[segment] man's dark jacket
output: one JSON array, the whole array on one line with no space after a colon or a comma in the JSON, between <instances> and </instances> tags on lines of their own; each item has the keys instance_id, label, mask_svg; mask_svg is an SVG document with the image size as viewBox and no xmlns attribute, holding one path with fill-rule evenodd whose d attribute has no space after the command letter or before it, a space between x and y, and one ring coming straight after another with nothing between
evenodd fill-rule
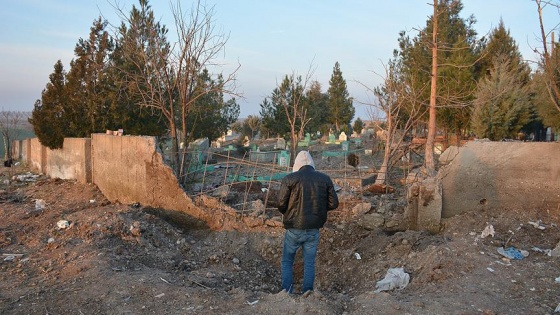
<instances>
[{"instance_id":1,"label":"man's dark jacket","mask_svg":"<svg viewBox=\"0 0 560 315\"><path fill-rule=\"evenodd\" d=\"M310 165L305 165L296 172L289 174L283 178L279 195L279 211L284 215L283 222L285 229L317 229L322 227L327 219L327 211L338 208L338 198L332 180L325 174L315 171L314 167Z\"/></svg>"}]
</instances>

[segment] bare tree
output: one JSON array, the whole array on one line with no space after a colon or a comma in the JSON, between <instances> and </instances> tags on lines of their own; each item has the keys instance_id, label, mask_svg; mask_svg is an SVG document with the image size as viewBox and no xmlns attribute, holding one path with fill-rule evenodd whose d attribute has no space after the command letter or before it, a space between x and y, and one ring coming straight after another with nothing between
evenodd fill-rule
<instances>
[{"instance_id":1,"label":"bare tree","mask_svg":"<svg viewBox=\"0 0 560 315\"><path fill-rule=\"evenodd\" d=\"M547 32L545 31L542 13L544 8L549 5L560 9L560 4L555 4L551 1L534 0L537 6L542 43L543 44L541 53L536 48L535 51L540 54L543 64L543 68L546 79L546 88L552 103L559 112L560 110L560 90L558 76L557 77L559 63L553 59L553 51L555 48L554 37L554 33ZM551 38L550 43L551 47L549 52L548 45L549 45L548 40L549 34Z\"/></svg>"},{"instance_id":2,"label":"bare tree","mask_svg":"<svg viewBox=\"0 0 560 315\"><path fill-rule=\"evenodd\" d=\"M294 160L299 140L303 138L305 129L305 127L310 120L308 116L308 109L304 100L304 95L308 85L315 70L310 66L303 82L301 76L297 76L293 72L289 78L287 75L282 84L278 88L279 95L283 95L278 100L286 116L288 124L290 129L291 147L290 153L292 162Z\"/></svg>"},{"instance_id":3,"label":"bare tree","mask_svg":"<svg viewBox=\"0 0 560 315\"><path fill-rule=\"evenodd\" d=\"M131 34L127 41L122 41L125 59L133 65L132 69L125 69L128 86L133 86L133 91L140 97L139 105L159 111L166 119L172 143L173 164L179 176L183 176L187 144L183 148L182 154L179 153L179 142L186 143L188 133L187 118L197 100L210 93L216 93L241 96L235 92L235 80L239 65L229 75L218 74L217 84L206 87L197 86L197 78L206 69L215 70L223 66L217 62L219 54L223 52L229 36L216 30L214 26L214 8L205 6L199 1L194 2L188 14L184 12L179 1L169 2L176 29L177 41L172 44L168 43L166 36L168 30L154 21L152 12L146 0L141 0L141 7L144 17L136 21L132 13L130 19L121 14L131 27L130 32L123 32L121 27L121 34ZM140 40L147 41L138 46ZM179 125L182 132L178 133Z\"/></svg>"},{"instance_id":4,"label":"bare tree","mask_svg":"<svg viewBox=\"0 0 560 315\"><path fill-rule=\"evenodd\" d=\"M18 137L20 131L19 127L23 120L24 116L23 112L3 111L0 114L0 131L2 135L4 147L4 159L8 160L12 158L12 141Z\"/></svg>"},{"instance_id":5,"label":"bare tree","mask_svg":"<svg viewBox=\"0 0 560 315\"><path fill-rule=\"evenodd\" d=\"M399 159L409 151L409 148L405 142L405 138L410 134L426 112L426 106L420 102L422 91L417 91L413 88L418 85L410 84L401 78L397 63L393 62L384 70L386 70L384 82L381 86L371 89L362 84L366 89L374 94L376 98L376 102L372 104L366 104L383 112L386 120L386 127L383 131L384 135L384 150L383 161L379 169L375 184L386 184L388 179L388 175L392 168ZM375 118L371 109L370 114L372 120Z\"/></svg>"},{"instance_id":6,"label":"bare tree","mask_svg":"<svg viewBox=\"0 0 560 315\"><path fill-rule=\"evenodd\" d=\"M202 88L197 85L197 77L205 68L218 68L223 65L216 62L220 53L223 53L229 36L222 32L215 29L214 20L214 7L205 7L199 0L192 5L189 19L183 10L179 1L171 5L177 33L178 40L169 58L169 64L175 72L177 77L174 83L174 88L178 93L178 103L181 114L182 142L186 142L188 130L187 117L195 102L205 95L216 92L231 95L241 96L236 90L236 74L240 67L239 64L231 74L227 75L216 81L218 84ZM182 155L180 176L183 172L185 161L186 145Z\"/></svg>"}]
</instances>

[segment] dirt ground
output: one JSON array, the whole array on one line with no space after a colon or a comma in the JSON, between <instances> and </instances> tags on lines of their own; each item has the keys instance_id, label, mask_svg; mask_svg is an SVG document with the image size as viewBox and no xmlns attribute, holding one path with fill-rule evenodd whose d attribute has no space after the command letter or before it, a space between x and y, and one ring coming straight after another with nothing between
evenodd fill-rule
<instances>
[{"instance_id":1,"label":"dirt ground","mask_svg":"<svg viewBox=\"0 0 560 315\"><path fill-rule=\"evenodd\" d=\"M353 194L340 193L341 207L330 213L328 224L321 231L315 291L307 296L280 292L280 265L283 231L279 224L254 225L241 231L211 231L192 220L172 218L162 209L110 203L94 185L30 175L15 177L14 169L2 168L0 177L0 314L321 314L552 314L560 302L560 258L547 255L545 251L555 248L560 239L558 209L498 209L466 213L444 220L439 234L367 225L363 219L374 212L382 212L380 206L367 212L354 210L358 202ZM404 288L375 292L377 282L383 279L390 268L403 268L411 279ZM500 247L511 247L528 252L528 256L518 260L506 258L497 252ZM492 224L495 234L483 238L481 233ZM267 214L269 222L280 222L280 217L273 212ZM301 259L296 262L296 277L302 271ZM16 169L18 174L27 174L25 169ZM382 197L371 195L365 197L374 200Z\"/></svg>"}]
</instances>

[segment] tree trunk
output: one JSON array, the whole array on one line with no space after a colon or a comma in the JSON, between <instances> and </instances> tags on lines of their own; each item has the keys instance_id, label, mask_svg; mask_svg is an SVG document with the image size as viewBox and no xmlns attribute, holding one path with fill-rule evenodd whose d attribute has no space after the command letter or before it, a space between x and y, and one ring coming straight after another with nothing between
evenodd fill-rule
<instances>
[{"instance_id":1,"label":"tree trunk","mask_svg":"<svg viewBox=\"0 0 560 315\"><path fill-rule=\"evenodd\" d=\"M438 48L437 41L438 22L437 11L437 0L434 0L433 27L433 36L432 59L431 88L429 113L428 132L425 151L425 165L428 175L432 177L436 175L435 169L434 152L434 143L436 132L436 103L437 81L437 52Z\"/></svg>"},{"instance_id":2,"label":"tree trunk","mask_svg":"<svg viewBox=\"0 0 560 315\"><path fill-rule=\"evenodd\" d=\"M393 120L390 109L386 112L387 116L387 133L385 141L385 145L384 156L383 161L378 172L375 184L379 185L381 184L385 184L388 178L389 166L389 162L391 154L391 142L394 135L393 124Z\"/></svg>"},{"instance_id":3,"label":"tree trunk","mask_svg":"<svg viewBox=\"0 0 560 315\"><path fill-rule=\"evenodd\" d=\"M8 144L10 140L9 139L9 138L5 136L7 135L3 135L3 140L5 153L4 158L6 160L8 160L10 156L9 151L9 146Z\"/></svg>"}]
</instances>

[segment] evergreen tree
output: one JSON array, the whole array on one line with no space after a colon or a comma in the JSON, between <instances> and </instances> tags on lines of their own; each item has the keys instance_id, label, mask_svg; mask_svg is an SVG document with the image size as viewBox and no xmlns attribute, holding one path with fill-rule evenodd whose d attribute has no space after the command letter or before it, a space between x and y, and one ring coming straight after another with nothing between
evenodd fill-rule
<instances>
[{"instance_id":1,"label":"evergreen tree","mask_svg":"<svg viewBox=\"0 0 560 315\"><path fill-rule=\"evenodd\" d=\"M68 118L64 108L67 102L67 98L65 86L66 84L66 75L62 63L59 59L54 66L54 71L49 76L49 82L46 86L41 95L41 99L36 101L29 121L33 127L35 133L41 144L51 149L57 149L62 148L66 130L68 126Z\"/></svg>"},{"instance_id":2,"label":"evergreen tree","mask_svg":"<svg viewBox=\"0 0 560 315\"><path fill-rule=\"evenodd\" d=\"M347 126L353 118L355 113L355 110L353 106L353 100L348 94L346 82L343 78L339 63L336 61L329 83L328 95L329 97L328 103L329 109L329 122L335 126L336 130L341 130L342 126Z\"/></svg>"},{"instance_id":3,"label":"evergreen tree","mask_svg":"<svg viewBox=\"0 0 560 315\"><path fill-rule=\"evenodd\" d=\"M468 125L471 111L469 107L472 101L472 94L476 88L474 68L471 66L477 58L477 45L476 32L473 27L475 20L472 16L466 19L461 18L459 14L463 8L461 0L438 0L438 29L437 36L438 48L437 61L438 65L436 98L437 110L437 120L439 127L448 132L461 133ZM431 47L433 28L433 17L429 18L425 27L412 39L404 32L400 32L399 43L399 49L396 54L402 61L402 78L415 86L414 90L423 92L419 100L425 104L429 104L430 94L429 84L431 79L432 56Z\"/></svg>"},{"instance_id":4,"label":"evergreen tree","mask_svg":"<svg viewBox=\"0 0 560 315\"><path fill-rule=\"evenodd\" d=\"M517 44L510 34L510 31L506 29L503 20L501 20L498 26L492 30L486 42L481 44L480 59L476 65L476 70L480 77L488 76L497 58L504 59L504 57L508 60L512 69L518 69L521 82L528 83L530 79L530 73L531 71L528 65L523 59Z\"/></svg>"},{"instance_id":5,"label":"evergreen tree","mask_svg":"<svg viewBox=\"0 0 560 315\"><path fill-rule=\"evenodd\" d=\"M69 127L64 135L72 137L89 137L92 132L103 132L107 129L109 113L113 100L112 93L114 86L108 74L109 57L113 49L113 42L106 30L107 22L99 18L93 24L90 30L89 38L85 40L80 38L74 50L77 58L71 61L66 85L68 100L65 109L69 116Z\"/></svg>"},{"instance_id":6,"label":"evergreen tree","mask_svg":"<svg viewBox=\"0 0 560 315\"><path fill-rule=\"evenodd\" d=\"M294 107L293 105L297 100L302 98L304 88L301 81L301 77L290 76L286 75L281 84L273 90L270 96L261 103L261 109L260 114L263 120L263 125L271 132L287 139L289 136L291 128L288 117L296 117L295 126L301 126L301 120L298 114L294 112ZM307 104L300 104L303 105L307 106Z\"/></svg>"},{"instance_id":7,"label":"evergreen tree","mask_svg":"<svg viewBox=\"0 0 560 315\"><path fill-rule=\"evenodd\" d=\"M495 58L490 74L479 82L474 103L474 110L472 120L472 128L475 134L481 138L488 138L494 141L501 140L505 138L516 138L517 134L530 119L531 112L529 90L527 85L523 82L523 78L518 75L522 66L518 64L517 68L512 68L509 55L504 55L500 58Z\"/></svg>"},{"instance_id":8,"label":"evergreen tree","mask_svg":"<svg viewBox=\"0 0 560 315\"><path fill-rule=\"evenodd\" d=\"M265 130L267 129L271 132L291 141L291 146L290 153L293 161L297 147L298 141L303 138L306 127L310 120L308 115L309 111L309 103L306 97L306 86L309 81L310 73L308 73L303 83L301 76L291 75L286 75L281 84L274 89L270 97L265 99L261 105L261 112L260 112Z\"/></svg>"},{"instance_id":9,"label":"evergreen tree","mask_svg":"<svg viewBox=\"0 0 560 315\"><path fill-rule=\"evenodd\" d=\"M272 103L269 97L265 97L260 105L260 109L259 114L262 120L260 131L261 129L261 134L265 134L267 137L282 135L288 130L284 131L280 128L280 125L276 121L276 117L278 116L277 109Z\"/></svg>"},{"instance_id":10,"label":"evergreen tree","mask_svg":"<svg viewBox=\"0 0 560 315\"><path fill-rule=\"evenodd\" d=\"M550 60L548 66L557 69L553 72L556 76L555 80L551 83L549 74L545 73L542 62L540 63L537 71L533 76L531 83L531 89L535 106L535 109L544 126L549 127L553 127L557 130L560 130L560 114L551 99L551 94L550 84L556 84L560 86L560 48L558 44L553 51L554 55Z\"/></svg>"},{"instance_id":11,"label":"evergreen tree","mask_svg":"<svg viewBox=\"0 0 560 315\"><path fill-rule=\"evenodd\" d=\"M329 115L328 98L329 100L328 94L322 92L320 83L317 81L313 81L310 87L306 93L306 97L308 112L309 122L306 126L307 131L312 132L319 131L324 134L328 132L329 128L329 123L328 119Z\"/></svg>"},{"instance_id":12,"label":"evergreen tree","mask_svg":"<svg viewBox=\"0 0 560 315\"><path fill-rule=\"evenodd\" d=\"M360 135L363 129L364 125L363 121L358 117L354 122L353 127L352 129L359 135Z\"/></svg>"},{"instance_id":13,"label":"evergreen tree","mask_svg":"<svg viewBox=\"0 0 560 315\"><path fill-rule=\"evenodd\" d=\"M234 123L238 118L240 110L239 106L234 98L224 102L224 95L218 87L222 85L222 76L218 77L217 82L212 80L208 71L205 69L198 77L196 86L192 96L196 100L189 113L187 126L189 126L189 131L186 138L189 142L202 137L208 137L211 141L216 139L226 132L230 124Z\"/></svg>"},{"instance_id":14,"label":"evergreen tree","mask_svg":"<svg viewBox=\"0 0 560 315\"><path fill-rule=\"evenodd\" d=\"M140 90L147 92L147 85L138 84L138 79L146 70L148 61L145 52L151 52L151 56L156 57L154 52L161 48L165 50L167 46L165 38L166 29L155 21L154 14L147 1L141 0L139 8L133 5L126 22L122 22L118 30L114 51L111 57L110 75L115 85L115 96L116 101L112 104L108 128L114 130L120 128L124 129L127 134L142 135L163 136L168 130L166 122L162 117L162 112L152 107L142 106L142 94ZM165 63L160 61L160 65Z\"/></svg>"},{"instance_id":15,"label":"evergreen tree","mask_svg":"<svg viewBox=\"0 0 560 315\"><path fill-rule=\"evenodd\" d=\"M511 92L510 99L518 101L512 102L512 106L519 103L520 95L517 95L520 90L529 93L529 87L531 78L531 70L528 64L524 61L516 43L501 20L499 25L490 34L487 41L482 45L480 61L476 65L476 70L479 74L480 79L479 83L483 85L488 83L484 79L492 75L490 81L495 83L495 89L498 89L498 81L505 81L499 76L505 76L509 75L515 78L513 83L516 88L504 89L502 93ZM518 111L522 108L524 113L522 121L528 125L521 128L514 127L528 131L538 125L540 120L537 115L532 101L528 98L522 95L524 105L519 108L512 108L511 111ZM499 136L493 135L495 129L487 125L488 131L492 135L486 137L508 137L513 138L519 130L504 134L498 131ZM473 117L473 125L476 125L475 129L481 130L480 120L482 120L480 108L475 108L476 117ZM476 95L484 98L475 102L475 104L481 105L488 96L486 92L482 92L479 84L479 89ZM492 108L493 104L484 104L488 109ZM504 69L507 64L508 69ZM495 119L495 123L500 124ZM495 68L499 66L499 70ZM529 119L525 119L527 115Z\"/></svg>"}]
</instances>

